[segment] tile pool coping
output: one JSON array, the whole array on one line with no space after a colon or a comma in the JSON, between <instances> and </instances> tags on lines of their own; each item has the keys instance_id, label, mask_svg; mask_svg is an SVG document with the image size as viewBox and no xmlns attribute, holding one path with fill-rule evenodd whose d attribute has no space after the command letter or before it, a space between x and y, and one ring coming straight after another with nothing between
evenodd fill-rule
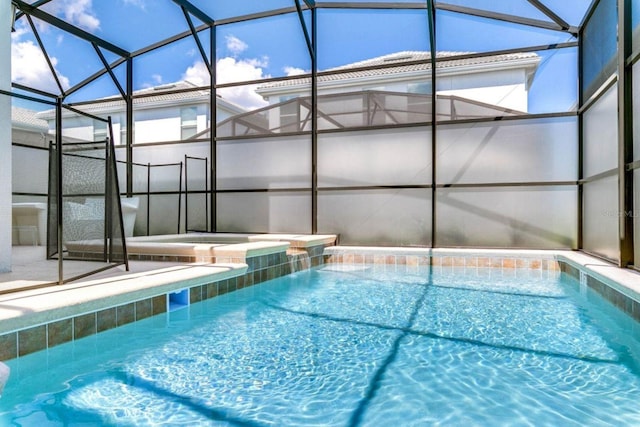
<instances>
[{"instance_id":1,"label":"tile pool coping","mask_svg":"<svg viewBox=\"0 0 640 427\"><path fill-rule=\"evenodd\" d=\"M640 273L630 269L622 269L610 263L578 251L560 250L512 250L490 249L424 248L358 247L354 246L333 246L325 250L325 263L369 264L409 268L415 266L432 265L436 270L456 267L473 268L499 268L509 271L516 269L523 269L554 273L563 272L573 277L583 285L591 288L640 323Z\"/></svg>"},{"instance_id":2,"label":"tile pool coping","mask_svg":"<svg viewBox=\"0 0 640 427\"><path fill-rule=\"evenodd\" d=\"M88 281L0 296L0 360L8 360L168 311L166 294L177 290L188 289L193 303L291 273L291 259L284 254L288 244L267 245L272 251L258 251L259 255L251 258L244 258L242 247L235 253L228 253L215 264L192 263L108 279ZM304 248L310 260L303 268L333 263L370 264L399 269L431 265L436 269L459 268L499 268L510 271L522 269L558 274L563 272L576 278L580 283L590 287L640 322L640 273L623 269L580 252L538 250L448 249L334 246L321 240L316 246L306 248L303 244L293 249L296 254Z\"/></svg>"},{"instance_id":3,"label":"tile pool coping","mask_svg":"<svg viewBox=\"0 0 640 427\"><path fill-rule=\"evenodd\" d=\"M292 268L305 269L322 264L324 248L336 241L323 236L316 239L308 239L306 244L290 249L290 244L285 238L213 247L220 250L215 254L215 263L205 262L188 263L134 274L128 274L115 278L91 280L0 295L0 361L22 356L168 311L167 294L188 288L190 304L291 273Z\"/></svg>"}]
</instances>

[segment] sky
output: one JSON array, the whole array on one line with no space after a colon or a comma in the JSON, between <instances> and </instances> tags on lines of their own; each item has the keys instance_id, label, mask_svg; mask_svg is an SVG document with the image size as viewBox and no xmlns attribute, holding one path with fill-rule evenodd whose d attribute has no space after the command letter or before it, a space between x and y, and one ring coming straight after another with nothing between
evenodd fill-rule
<instances>
[{"instance_id":1,"label":"sky","mask_svg":"<svg viewBox=\"0 0 640 427\"><path fill-rule=\"evenodd\" d=\"M238 82L273 77L295 75L310 71L311 65L302 27L297 14L293 13L259 20L217 26L216 66L218 83ZM429 51L426 11L396 10L363 11L318 9L318 66L321 70L400 51ZM86 31L132 52L189 29L180 7L170 0L53 0L44 6L44 10ZM444 11L437 11L438 50L477 52L550 44L573 40L567 33L530 29L525 27L461 15ZM188 38L138 57L134 61L134 90L185 80L206 86L210 78L194 39ZM103 68L98 55L89 43L34 18L36 27L64 89L68 89ZM12 33L12 78L14 82L54 93L60 93L26 19L22 18L16 24L16 32ZM534 95L531 102L545 110L550 102L544 92L551 92L556 97L575 98L574 71L577 58L573 48L570 53L565 51L541 52L543 59L535 84L541 95ZM294 6L293 0L216 2L193 0L196 5L216 19L222 19L239 14L256 12L267 3L270 8ZM250 109L264 107L265 101L253 91L253 85L221 89L220 94L231 101ZM106 76L65 100L72 102L114 95L118 92L110 77ZM487 0L449 0L450 3L477 7L492 3ZM200 33L200 39L208 55L209 49L209 29ZM121 83L125 87L125 67L121 66L113 70ZM108 63L116 60L119 56L101 48ZM525 15L532 13L530 4L522 0ZM509 2L510 8L500 12L515 13L515 0ZM226 5L230 10L218 10L216 5ZM196 27L201 22L191 16Z\"/></svg>"}]
</instances>

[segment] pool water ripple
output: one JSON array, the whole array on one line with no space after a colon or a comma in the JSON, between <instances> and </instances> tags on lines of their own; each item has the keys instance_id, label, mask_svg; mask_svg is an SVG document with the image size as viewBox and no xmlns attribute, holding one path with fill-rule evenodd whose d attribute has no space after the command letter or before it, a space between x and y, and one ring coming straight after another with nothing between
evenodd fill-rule
<instances>
[{"instance_id":1,"label":"pool water ripple","mask_svg":"<svg viewBox=\"0 0 640 427\"><path fill-rule=\"evenodd\" d=\"M10 362L15 374L0 401L0 423L24 426L73 425L164 426L383 426L467 425L471 426L588 425L640 425L640 379L637 368L638 340L627 333L628 319L604 303L593 303L593 296L584 296L576 283L566 277L529 274L509 275L490 269L439 273L415 269L406 274L369 267L356 269L321 268L263 283L193 305L185 311L158 316Z\"/></svg>"}]
</instances>

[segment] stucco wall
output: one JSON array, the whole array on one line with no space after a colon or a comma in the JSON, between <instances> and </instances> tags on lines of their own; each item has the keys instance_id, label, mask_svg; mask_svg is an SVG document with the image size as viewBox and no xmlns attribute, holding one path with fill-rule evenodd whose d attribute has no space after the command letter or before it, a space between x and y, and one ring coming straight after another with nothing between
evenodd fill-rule
<instances>
[{"instance_id":1,"label":"stucco wall","mask_svg":"<svg viewBox=\"0 0 640 427\"><path fill-rule=\"evenodd\" d=\"M11 271L11 200L12 196L11 157L11 97L0 95L0 215L0 272ZM9 0L1 0L0 5L0 90L11 91L11 4Z\"/></svg>"}]
</instances>

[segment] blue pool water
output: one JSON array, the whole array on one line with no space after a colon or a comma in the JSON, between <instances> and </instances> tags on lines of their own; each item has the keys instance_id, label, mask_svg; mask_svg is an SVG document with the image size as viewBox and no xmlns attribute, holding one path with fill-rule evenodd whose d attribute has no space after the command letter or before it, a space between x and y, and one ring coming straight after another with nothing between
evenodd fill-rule
<instances>
[{"instance_id":1,"label":"blue pool water","mask_svg":"<svg viewBox=\"0 0 640 427\"><path fill-rule=\"evenodd\" d=\"M373 266L363 268L331 265L264 283L116 329L8 362L13 372L0 403L0 426L78 426L101 425L134 426L457 426L542 425L611 426L640 425L640 374L636 324L565 275L518 271L506 272L485 268L430 273L428 269L409 269L401 273Z\"/></svg>"}]
</instances>

